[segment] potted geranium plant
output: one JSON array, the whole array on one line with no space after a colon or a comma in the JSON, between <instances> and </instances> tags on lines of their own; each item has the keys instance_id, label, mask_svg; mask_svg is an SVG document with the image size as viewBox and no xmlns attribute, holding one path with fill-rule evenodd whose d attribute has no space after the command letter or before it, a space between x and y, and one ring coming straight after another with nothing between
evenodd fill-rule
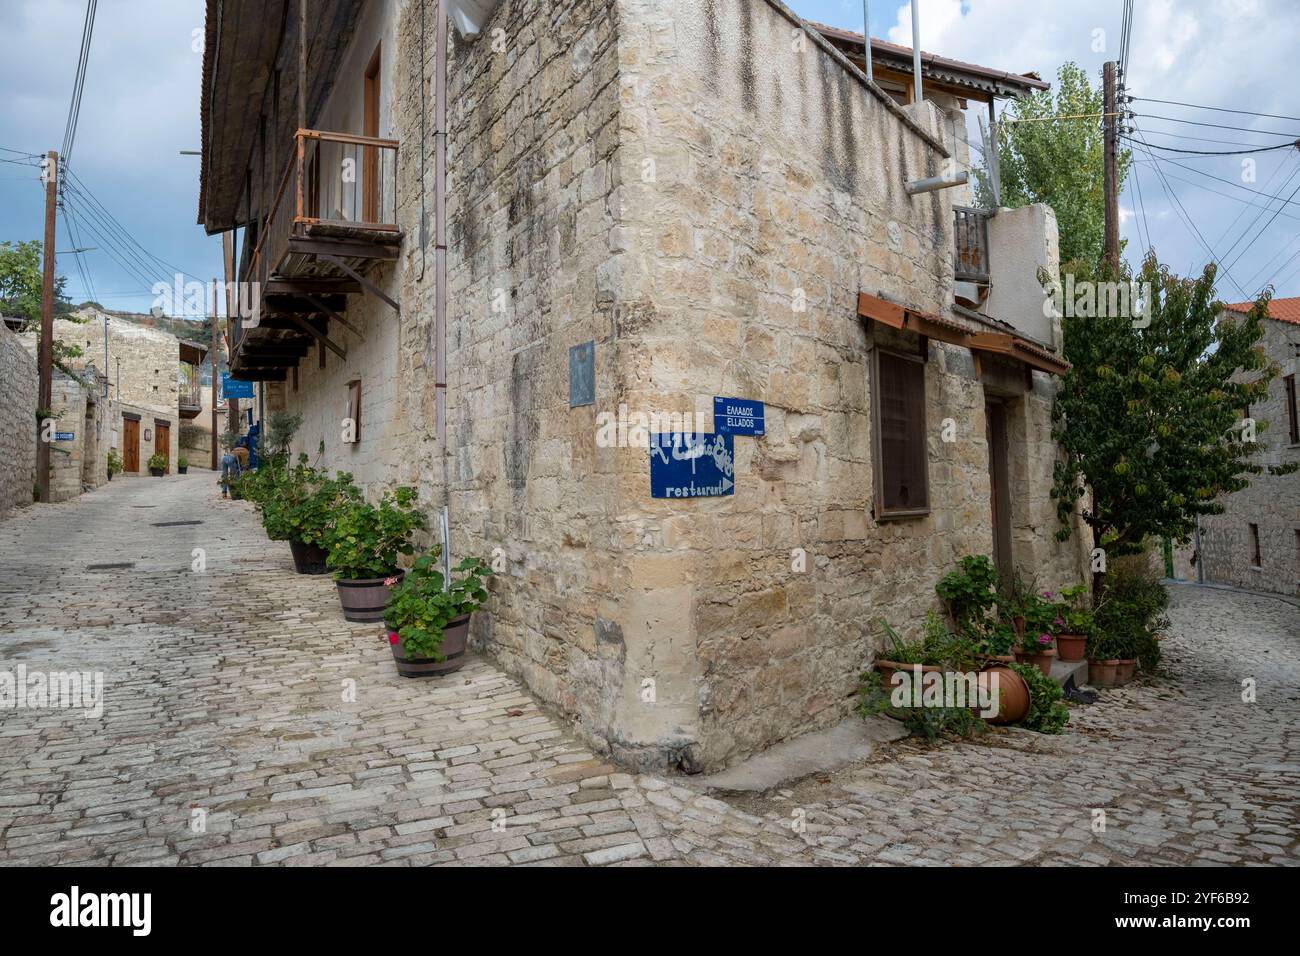
<instances>
[{"instance_id":1,"label":"potted geranium plant","mask_svg":"<svg viewBox=\"0 0 1300 956\"><path fill-rule=\"evenodd\" d=\"M1015 653L1017 662L1038 667L1044 676L1050 676L1052 661L1056 654L1053 635L1054 623L1057 616L1054 592L1045 591L1040 595L1033 595L1024 603L1025 629Z\"/></svg>"},{"instance_id":2,"label":"potted geranium plant","mask_svg":"<svg viewBox=\"0 0 1300 956\"><path fill-rule=\"evenodd\" d=\"M389 641L399 674L408 677L423 677L452 672L463 666L471 614L487 599L484 578L494 573L484 560L472 557L464 559L453 571L454 578L448 585L437 565L440 548L418 558L400 583L394 580L392 593L384 610L384 620Z\"/></svg>"},{"instance_id":3,"label":"potted geranium plant","mask_svg":"<svg viewBox=\"0 0 1300 956\"><path fill-rule=\"evenodd\" d=\"M168 463L166 456L160 453L155 453L148 459L147 464L148 469L151 475L155 477L161 477L165 475Z\"/></svg>"},{"instance_id":4,"label":"potted geranium plant","mask_svg":"<svg viewBox=\"0 0 1300 956\"><path fill-rule=\"evenodd\" d=\"M1058 615L1054 620L1057 652L1062 661L1075 662L1084 660L1088 635L1092 629L1093 613L1081 604L1088 592L1087 585L1078 584L1063 589L1061 593L1063 600L1058 606Z\"/></svg>"},{"instance_id":5,"label":"potted geranium plant","mask_svg":"<svg viewBox=\"0 0 1300 956\"><path fill-rule=\"evenodd\" d=\"M296 571L302 574L322 574L328 572L328 552L324 545L326 533L332 524L335 508L343 501L361 501L360 490L351 484L351 474L341 473L331 479L325 471L307 466L307 455L301 454L296 467L280 472L272 493L262 500L264 526L271 540L283 540L289 543Z\"/></svg>"},{"instance_id":6,"label":"potted geranium plant","mask_svg":"<svg viewBox=\"0 0 1300 956\"><path fill-rule=\"evenodd\" d=\"M109 450L106 461L107 477L110 482L116 473L122 472L124 466L123 459L116 451Z\"/></svg>"},{"instance_id":7,"label":"potted geranium plant","mask_svg":"<svg viewBox=\"0 0 1300 956\"><path fill-rule=\"evenodd\" d=\"M427 525L425 517L415 506L416 490L409 487L400 487L384 494L377 506L358 498L341 501L334 510L333 522L323 536L328 566L334 573L345 620L359 622L381 621L393 585L401 580L403 573L398 567L399 556L413 554L412 534Z\"/></svg>"}]
</instances>

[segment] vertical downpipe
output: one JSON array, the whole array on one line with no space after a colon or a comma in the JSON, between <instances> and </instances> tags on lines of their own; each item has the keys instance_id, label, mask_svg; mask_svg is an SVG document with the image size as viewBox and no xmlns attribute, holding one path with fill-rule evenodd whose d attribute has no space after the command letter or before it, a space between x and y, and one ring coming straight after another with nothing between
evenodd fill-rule
<instances>
[{"instance_id":1,"label":"vertical downpipe","mask_svg":"<svg viewBox=\"0 0 1300 956\"><path fill-rule=\"evenodd\" d=\"M911 0L913 58L914 84L914 102L919 103L923 101L922 82L920 36L919 0Z\"/></svg>"},{"instance_id":2,"label":"vertical downpipe","mask_svg":"<svg viewBox=\"0 0 1300 956\"><path fill-rule=\"evenodd\" d=\"M448 20L445 4L439 0L437 16L437 36L435 58L435 125L434 138L435 160L435 334L436 346L435 369L435 396L436 436L443 456L445 473L447 460L446 437L446 383L447 365L446 361L447 261L447 240L446 217L447 203L446 158ZM444 474L444 496L449 493Z\"/></svg>"},{"instance_id":3,"label":"vertical downpipe","mask_svg":"<svg viewBox=\"0 0 1300 956\"><path fill-rule=\"evenodd\" d=\"M874 81L873 72L870 29L869 0L864 0L863 4L864 10L864 44L865 72L868 81Z\"/></svg>"}]
</instances>

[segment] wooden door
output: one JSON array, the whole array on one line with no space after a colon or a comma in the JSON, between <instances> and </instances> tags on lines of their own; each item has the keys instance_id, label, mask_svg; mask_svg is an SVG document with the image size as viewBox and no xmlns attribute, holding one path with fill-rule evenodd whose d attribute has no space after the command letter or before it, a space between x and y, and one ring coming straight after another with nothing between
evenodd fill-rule
<instances>
[{"instance_id":1,"label":"wooden door","mask_svg":"<svg viewBox=\"0 0 1300 956\"><path fill-rule=\"evenodd\" d=\"M380 90L380 48L377 47L365 72L363 136L377 138L379 134ZM363 147L363 205L362 218L364 222L373 223L378 222L380 199L379 166L379 150L374 147Z\"/></svg>"},{"instance_id":2,"label":"wooden door","mask_svg":"<svg viewBox=\"0 0 1300 956\"><path fill-rule=\"evenodd\" d=\"M1001 580L1010 582L1013 574L1011 504L1010 497L1005 405L1000 402L987 402L986 407L987 432L990 475L994 562Z\"/></svg>"},{"instance_id":3,"label":"wooden door","mask_svg":"<svg viewBox=\"0 0 1300 956\"><path fill-rule=\"evenodd\" d=\"M160 454L167 459L166 472L170 474L170 426L166 423L155 422L155 453Z\"/></svg>"},{"instance_id":4,"label":"wooden door","mask_svg":"<svg viewBox=\"0 0 1300 956\"><path fill-rule=\"evenodd\" d=\"M138 474L140 470L140 460L139 455L140 437L139 421L132 419L123 419L123 468L125 473L132 474Z\"/></svg>"}]
</instances>

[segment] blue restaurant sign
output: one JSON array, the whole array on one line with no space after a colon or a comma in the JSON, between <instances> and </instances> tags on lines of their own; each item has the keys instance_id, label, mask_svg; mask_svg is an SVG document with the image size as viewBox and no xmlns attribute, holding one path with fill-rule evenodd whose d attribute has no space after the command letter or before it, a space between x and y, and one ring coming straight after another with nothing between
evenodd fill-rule
<instances>
[{"instance_id":1,"label":"blue restaurant sign","mask_svg":"<svg viewBox=\"0 0 1300 956\"><path fill-rule=\"evenodd\" d=\"M222 394L224 398L241 399L245 398L250 399L254 398L253 382L232 379L228 372L222 372Z\"/></svg>"},{"instance_id":2,"label":"blue restaurant sign","mask_svg":"<svg viewBox=\"0 0 1300 956\"><path fill-rule=\"evenodd\" d=\"M734 493L734 440L729 434L651 433L650 438L650 469L652 498L687 498L728 496Z\"/></svg>"},{"instance_id":3,"label":"blue restaurant sign","mask_svg":"<svg viewBox=\"0 0 1300 956\"><path fill-rule=\"evenodd\" d=\"M716 432L726 434L760 436L765 434L765 407L763 402L744 399L724 397L714 397L714 423Z\"/></svg>"}]
</instances>

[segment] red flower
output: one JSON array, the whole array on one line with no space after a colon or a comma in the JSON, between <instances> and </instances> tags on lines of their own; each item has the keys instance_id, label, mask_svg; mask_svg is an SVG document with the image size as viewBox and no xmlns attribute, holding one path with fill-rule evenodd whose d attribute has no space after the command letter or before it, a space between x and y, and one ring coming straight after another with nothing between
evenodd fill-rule
<instances>
[{"instance_id":1,"label":"red flower","mask_svg":"<svg viewBox=\"0 0 1300 956\"><path fill-rule=\"evenodd\" d=\"M399 641L399 634L396 632L390 632L388 636L389 636L389 641L391 645L396 645Z\"/></svg>"}]
</instances>

